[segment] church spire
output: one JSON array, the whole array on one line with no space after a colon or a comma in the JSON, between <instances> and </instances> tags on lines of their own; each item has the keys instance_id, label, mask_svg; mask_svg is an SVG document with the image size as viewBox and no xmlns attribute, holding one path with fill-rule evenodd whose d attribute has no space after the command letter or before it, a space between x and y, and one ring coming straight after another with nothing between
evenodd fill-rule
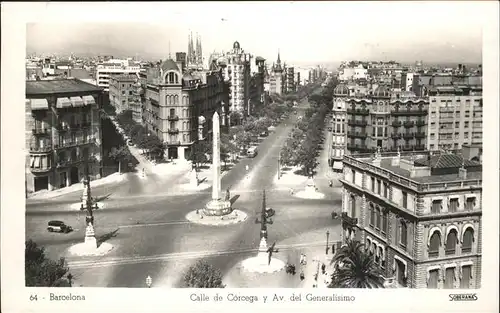
<instances>
[{"instance_id":1,"label":"church spire","mask_svg":"<svg viewBox=\"0 0 500 313\"><path fill-rule=\"evenodd\" d=\"M281 63L280 56L280 51L278 48L278 52L277 63L280 64Z\"/></svg>"}]
</instances>

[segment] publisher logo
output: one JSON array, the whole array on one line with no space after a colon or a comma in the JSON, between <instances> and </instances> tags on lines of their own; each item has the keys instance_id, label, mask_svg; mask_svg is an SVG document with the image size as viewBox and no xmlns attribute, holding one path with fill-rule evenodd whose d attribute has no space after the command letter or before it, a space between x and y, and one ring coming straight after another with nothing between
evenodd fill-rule
<instances>
[{"instance_id":1,"label":"publisher logo","mask_svg":"<svg viewBox=\"0 0 500 313\"><path fill-rule=\"evenodd\" d=\"M449 295L450 301L477 301L478 299L477 295L475 293L473 294L451 294Z\"/></svg>"}]
</instances>

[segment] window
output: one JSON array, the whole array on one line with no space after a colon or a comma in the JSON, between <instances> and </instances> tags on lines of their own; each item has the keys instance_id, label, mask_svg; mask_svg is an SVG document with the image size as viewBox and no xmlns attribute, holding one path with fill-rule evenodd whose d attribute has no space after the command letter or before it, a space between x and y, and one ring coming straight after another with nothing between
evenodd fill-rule
<instances>
[{"instance_id":1,"label":"window","mask_svg":"<svg viewBox=\"0 0 500 313\"><path fill-rule=\"evenodd\" d=\"M474 197L468 197L466 200L465 210L468 211L472 211L474 209L475 199Z\"/></svg>"},{"instance_id":2,"label":"window","mask_svg":"<svg viewBox=\"0 0 500 313\"><path fill-rule=\"evenodd\" d=\"M436 123L435 122L431 122L431 128L434 129L436 128Z\"/></svg>"},{"instance_id":3,"label":"window","mask_svg":"<svg viewBox=\"0 0 500 313\"><path fill-rule=\"evenodd\" d=\"M429 271L429 275L428 279L427 288L432 289L437 289L438 287L439 274L439 270L438 269L434 269Z\"/></svg>"},{"instance_id":4,"label":"window","mask_svg":"<svg viewBox=\"0 0 500 313\"><path fill-rule=\"evenodd\" d=\"M355 180L356 176L356 172L353 168L352 173L352 181L354 185L356 182L356 178Z\"/></svg>"},{"instance_id":5,"label":"window","mask_svg":"<svg viewBox=\"0 0 500 313\"><path fill-rule=\"evenodd\" d=\"M380 208L377 207L376 210L376 229L379 230L380 230L381 222L381 212Z\"/></svg>"},{"instance_id":6,"label":"window","mask_svg":"<svg viewBox=\"0 0 500 313\"><path fill-rule=\"evenodd\" d=\"M127 91L123 90L122 91L122 95L125 95L125 92Z\"/></svg>"},{"instance_id":7,"label":"window","mask_svg":"<svg viewBox=\"0 0 500 313\"><path fill-rule=\"evenodd\" d=\"M457 198L451 198L450 201L448 211L451 212L456 212L458 211L459 203L459 199Z\"/></svg>"},{"instance_id":8,"label":"window","mask_svg":"<svg viewBox=\"0 0 500 313\"><path fill-rule=\"evenodd\" d=\"M469 127L469 123L470 122L466 121L464 123L464 128L468 128Z\"/></svg>"},{"instance_id":9,"label":"window","mask_svg":"<svg viewBox=\"0 0 500 313\"><path fill-rule=\"evenodd\" d=\"M377 180L377 192L380 196L381 194L381 180Z\"/></svg>"},{"instance_id":10,"label":"window","mask_svg":"<svg viewBox=\"0 0 500 313\"><path fill-rule=\"evenodd\" d=\"M472 228L470 227L468 228L467 228L463 235L462 249L461 252L464 253L470 253L472 250L472 246L474 238L474 232Z\"/></svg>"},{"instance_id":11,"label":"window","mask_svg":"<svg viewBox=\"0 0 500 313\"><path fill-rule=\"evenodd\" d=\"M175 116L175 109L170 109L170 115L171 117Z\"/></svg>"},{"instance_id":12,"label":"window","mask_svg":"<svg viewBox=\"0 0 500 313\"><path fill-rule=\"evenodd\" d=\"M441 212L442 204L442 200L433 200L432 203L431 213L439 213Z\"/></svg>"},{"instance_id":13,"label":"window","mask_svg":"<svg viewBox=\"0 0 500 313\"><path fill-rule=\"evenodd\" d=\"M407 225L405 221L400 221L400 228L399 226L400 232L400 245L402 248L406 248L407 246L407 231L408 233Z\"/></svg>"},{"instance_id":14,"label":"window","mask_svg":"<svg viewBox=\"0 0 500 313\"><path fill-rule=\"evenodd\" d=\"M458 122L455 122L455 128L459 128L460 126L460 122L456 121Z\"/></svg>"},{"instance_id":15,"label":"window","mask_svg":"<svg viewBox=\"0 0 500 313\"><path fill-rule=\"evenodd\" d=\"M380 262L379 263L382 268L385 268L385 260L384 249L382 247L378 247L378 255L379 253Z\"/></svg>"},{"instance_id":16,"label":"window","mask_svg":"<svg viewBox=\"0 0 500 313\"><path fill-rule=\"evenodd\" d=\"M375 192L375 178L373 177L371 177L371 188L372 192Z\"/></svg>"},{"instance_id":17,"label":"window","mask_svg":"<svg viewBox=\"0 0 500 313\"><path fill-rule=\"evenodd\" d=\"M434 231L431 235L429 242L429 247L428 254L429 258L436 257L440 256L439 255L439 251L441 244L441 237L439 232L438 231Z\"/></svg>"},{"instance_id":18,"label":"window","mask_svg":"<svg viewBox=\"0 0 500 313\"><path fill-rule=\"evenodd\" d=\"M382 215L382 233L385 234L387 233L388 223L388 215L387 211L383 210Z\"/></svg>"},{"instance_id":19,"label":"window","mask_svg":"<svg viewBox=\"0 0 500 313\"><path fill-rule=\"evenodd\" d=\"M407 192L402 192L402 196L403 208L407 209L408 207L408 196Z\"/></svg>"},{"instance_id":20,"label":"window","mask_svg":"<svg viewBox=\"0 0 500 313\"><path fill-rule=\"evenodd\" d=\"M472 266L470 265L465 265L463 266L462 267L462 273L460 283L460 289L469 289L470 287L470 280L472 276Z\"/></svg>"},{"instance_id":21,"label":"window","mask_svg":"<svg viewBox=\"0 0 500 313\"><path fill-rule=\"evenodd\" d=\"M433 144L430 145L430 150L434 150L435 149L435 145Z\"/></svg>"},{"instance_id":22,"label":"window","mask_svg":"<svg viewBox=\"0 0 500 313\"><path fill-rule=\"evenodd\" d=\"M435 139L435 133L431 133L430 135L430 139L433 140Z\"/></svg>"},{"instance_id":23,"label":"window","mask_svg":"<svg viewBox=\"0 0 500 313\"><path fill-rule=\"evenodd\" d=\"M384 183L384 194L383 194L386 199L388 196L388 184L386 183Z\"/></svg>"},{"instance_id":24,"label":"window","mask_svg":"<svg viewBox=\"0 0 500 313\"><path fill-rule=\"evenodd\" d=\"M450 230L447 236L445 251L445 255L454 255L456 252L457 237L457 233L455 229L451 229L453 230Z\"/></svg>"},{"instance_id":25,"label":"window","mask_svg":"<svg viewBox=\"0 0 500 313\"><path fill-rule=\"evenodd\" d=\"M464 134L464 139L468 139L469 138L469 134L470 133L466 132Z\"/></svg>"},{"instance_id":26,"label":"window","mask_svg":"<svg viewBox=\"0 0 500 313\"><path fill-rule=\"evenodd\" d=\"M445 273L444 288L447 289L452 289L454 288L455 276L455 268L453 267L448 267L447 269L446 267Z\"/></svg>"},{"instance_id":27,"label":"window","mask_svg":"<svg viewBox=\"0 0 500 313\"><path fill-rule=\"evenodd\" d=\"M375 222L375 210L373 204L370 204L370 217L369 224L372 228L374 226Z\"/></svg>"},{"instance_id":28,"label":"window","mask_svg":"<svg viewBox=\"0 0 500 313\"><path fill-rule=\"evenodd\" d=\"M351 217L354 218L355 218L356 204L356 199L354 195L351 195Z\"/></svg>"}]
</instances>

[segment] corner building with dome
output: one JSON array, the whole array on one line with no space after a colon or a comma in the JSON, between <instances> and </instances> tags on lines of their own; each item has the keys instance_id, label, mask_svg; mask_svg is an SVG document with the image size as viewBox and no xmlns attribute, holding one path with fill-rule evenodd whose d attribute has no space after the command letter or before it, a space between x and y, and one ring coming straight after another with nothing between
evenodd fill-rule
<instances>
[{"instance_id":1,"label":"corner building with dome","mask_svg":"<svg viewBox=\"0 0 500 313\"><path fill-rule=\"evenodd\" d=\"M189 159L192 152L191 148L194 143L200 140L210 140L213 113L217 111L220 117L220 124L222 129L228 125L229 99L229 84L224 81L222 70L204 71L188 69L183 56L179 53L175 61L170 58L152 68L148 69L145 94L144 108L142 116L144 125L161 139L167 145L166 158L171 159Z\"/></svg>"}]
</instances>

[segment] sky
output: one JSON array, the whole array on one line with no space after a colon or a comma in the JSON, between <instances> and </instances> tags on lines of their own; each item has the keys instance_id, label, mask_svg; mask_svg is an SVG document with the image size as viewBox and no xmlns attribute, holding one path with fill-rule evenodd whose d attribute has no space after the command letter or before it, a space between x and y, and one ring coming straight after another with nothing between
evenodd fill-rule
<instances>
[{"instance_id":1,"label":"sky","mask_svg":"<svg viewBox=\"0 0 500 313\"><path fill-rule=\"evenodd\" d=\"M404 62L419 60L436 63L441 62L472 63L481 62L483 18L484 8L481 3L461 2L414 2L241 2L121 3L50 3L33 9L31 22L27 26L27 52L48 53L82 53L86 52L134 55L155 59L166 58L170 52L186 51L189 31L201 35L205 57L212 51L229 51L234 41L238 41L243 49L252 54L262 56L272 63L280 50L282 60L297 64L316 64L324 62L339 62L343 60L394 60Z\"/></svg>"}]
</instances>

